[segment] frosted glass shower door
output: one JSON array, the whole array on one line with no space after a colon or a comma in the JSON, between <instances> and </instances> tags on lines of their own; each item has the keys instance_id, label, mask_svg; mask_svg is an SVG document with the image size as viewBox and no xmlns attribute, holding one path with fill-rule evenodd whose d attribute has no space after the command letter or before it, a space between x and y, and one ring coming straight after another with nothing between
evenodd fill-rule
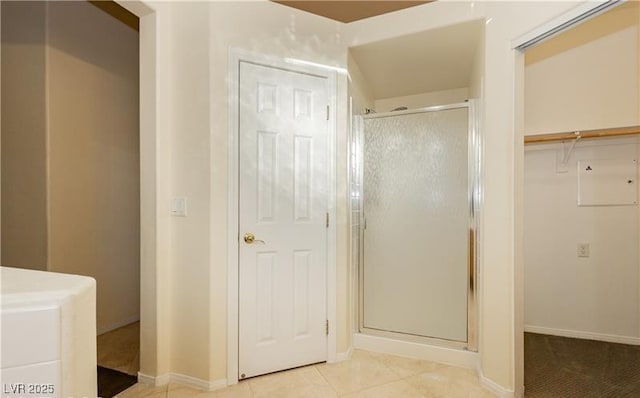
<instances>
[{"instance_id":1,"label":"frosted glass shower door","mask_svg":"<svg viewBox=\"0 0 640 398\"><path fill-rule=\"evenodd\" d=\"M364 250L362 276L363 328L465 342L467 338L467 305L469 258L469 225L470 215L468 169L468 109L464 107L445 110L367 118L364 122L363 166L363 206L365 222L363 246Z\"/></svg>"}]
</instances>

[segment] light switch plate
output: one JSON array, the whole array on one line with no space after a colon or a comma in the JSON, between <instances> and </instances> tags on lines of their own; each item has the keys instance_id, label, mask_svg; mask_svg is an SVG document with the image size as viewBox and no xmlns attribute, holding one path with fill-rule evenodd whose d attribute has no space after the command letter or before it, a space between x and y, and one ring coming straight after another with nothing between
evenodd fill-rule
<instances>
[{"instance_id":1,"label":"light switch plate","mask_svg":"<svg viewBox=\"0 0 640 398\"><path fill-rule=\"evenodd\" d=\"M577 248L577 256L580 257L589 257L590 246L589 243L578 243Z\"/></svg>"},{"instance_id":2,"label":"light switch plate","mask_svg":"<svg viewBox=\"0 0 640 398\"><path fill-rule=\"evenodd\" d=\"M172 199L171 206L171 215L173 216L186 217L187 215L187 199L184 197L176 197Z\"/></svg>"}]
</instances>

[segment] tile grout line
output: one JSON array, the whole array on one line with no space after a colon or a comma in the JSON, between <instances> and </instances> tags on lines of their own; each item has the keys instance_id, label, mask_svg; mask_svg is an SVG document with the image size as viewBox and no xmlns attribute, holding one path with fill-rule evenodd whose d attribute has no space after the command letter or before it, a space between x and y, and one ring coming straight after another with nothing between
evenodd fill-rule
<instances>
[{"instance_id":1,"label":"tile grout line","mask_svg":"<svg viewBox=\"0 0 640 398\"><path fill-rule=\"evenodd\" d=\"M314 367L314 369L319 373L322 378L330 387L335 393L337 397L340 397L344 395L339 394L335 387L330 383L330 382L320 370L317 366L317 364L312 366ZM328 364L326 361L325 364Z\"/></svg>"},{"instance_id":2,"label":"tile grout line","mask_svg":"<svg viewBox=\"0 0 640 398\"><path fill-rule=\"evenodd\" d=\"M426 371L422 370L404 377L401 376L396 372L388 366L382 362L392 373L396 374L399 378L398 380L389 382L384 384L389 384L400 381L404 381L410 388L412 390L422 395L419 389L418 389L409 382L407 380L414 377L419 376L423 374L431 373L431 371ZM451 365L444 364L440 364L436 363L438 365L438 369L442 369L446 367L450 367ZM432 398L447 398L447 395L443 395L437 394ZM479 384L479 379L478 382L478 386L485 391L488 391ZM435 392L429 391L430 393L435 394ZM425 362L430 362L429 360Z\"/></svg>"},{"instance_id":3,"label":"tile grout line","mask_svg":"<svg viewBox=\"0 0 640 398\"><path fill-rule=\"evenodd\" d=\"M338 394L338 396L342 397L348 395L357 393L365 391L370 389L401 380L401 377L382 361L374 357L370 358L370 362L374 362L379 365L387 369L389 372L397 377L397 379L389 381L382 383L378 383L343 394L342 395Z\"/></svg>"},{"instance_id":4,"label":"tile grout line","mask_svg":"<svg viewBox=\"0 0 640 398\"><path fill-rule=\"evenodd\" d=\"M247 383L251 397L253 398L255 395L254 390L253 392L253 388L251 384L250 380L245 380L246 384Z\"/></svg>"}]
</instances>

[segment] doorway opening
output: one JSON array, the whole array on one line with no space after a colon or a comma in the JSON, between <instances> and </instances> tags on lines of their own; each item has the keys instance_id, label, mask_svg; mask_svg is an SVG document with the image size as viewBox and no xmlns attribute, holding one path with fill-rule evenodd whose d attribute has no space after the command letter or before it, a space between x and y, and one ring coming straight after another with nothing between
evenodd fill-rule
<instances>
[{"instance_id":1,"label":"doorway opening","mask_svg":"<svg viewBox=\"0 0 640 398\"><path fill-rule=\"evenodd\" d=\"M2 265L92 276L97 282L97 305L98 365L118 371L131 382L136 382L139 365L140 269L140 194L139 47L137 17L112 2L2 2L2 98L2 151ZM102 390L100 396L110 395Z\"/></svg>"},{"instance_id":2,"label":"doorway opening","mask_svg":"<svg viewBox=\"0 0 640 398\"><path fill-rule=\"evenodd\" d=\"M640 390L640 368L640 278L638 192L638 135L640 131L640 97L638 51L640 36L640 10L635 2L618 6L524 51L524 126L525 136L523 197L524 263L524 383L526 396L610 396L637 395Z\"/></svg>"}]
</instances>

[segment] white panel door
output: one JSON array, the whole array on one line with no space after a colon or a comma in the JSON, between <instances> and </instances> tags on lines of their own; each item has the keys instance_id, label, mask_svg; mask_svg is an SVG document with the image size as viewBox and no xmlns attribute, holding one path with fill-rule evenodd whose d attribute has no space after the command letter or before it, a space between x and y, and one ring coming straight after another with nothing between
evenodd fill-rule
<instances>
[{"instance_id":1,"label":"white panel door","mask_svg":"<svg viewBox=\"0 0 640 398\"><path fill-rule=\"evenodd\" d=\"M326 219L328 191L328 124L327 120L328 86L325 78L241 62L240 67L240 86L239 238L239 379L245 378L326 360L327 345L326 328L326 252L327 238ZM249 234L255 237L253 243L244 238Z\"/></svg>"}]
</instances>

